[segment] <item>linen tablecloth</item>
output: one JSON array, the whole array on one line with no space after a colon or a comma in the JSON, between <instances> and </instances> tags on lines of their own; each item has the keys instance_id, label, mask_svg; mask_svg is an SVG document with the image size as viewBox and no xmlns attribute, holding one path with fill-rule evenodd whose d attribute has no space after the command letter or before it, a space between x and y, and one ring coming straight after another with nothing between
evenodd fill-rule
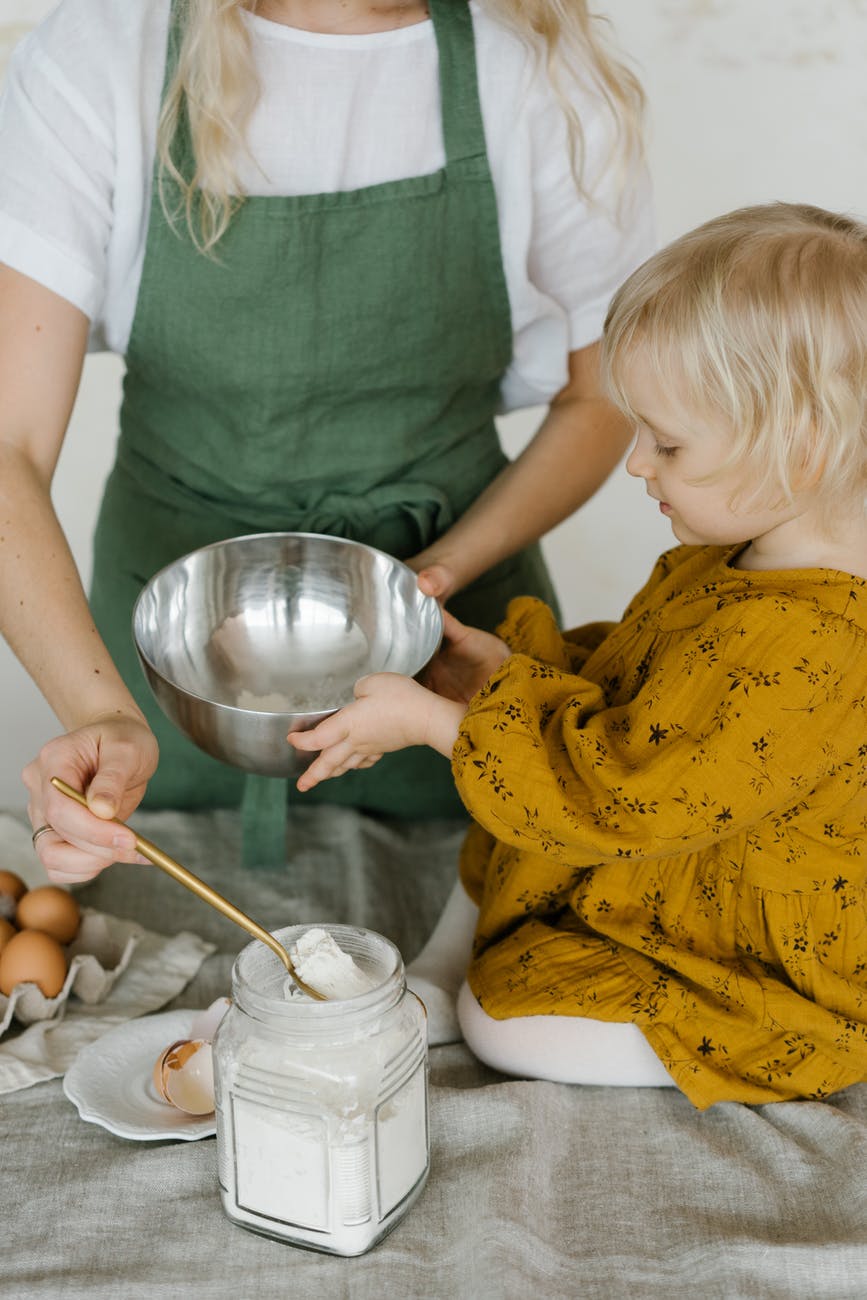
<instances>
[{"instance_id":1,"label":"linen tablecloth","mask_svg":"<svg viewBox=\"0 0 867 1300\"><path fill-rule=\"evenodd\" d=\"M616 1300L620 1297L776 1300L864 1300L867 1288L867 1085L858 1085L824 1103L785 1103L754 1108L730 1104L699 1113L675 1091L581 1088L505 1078L479 1064L462 1044L431 1051L432 1172L427 1187L402 1224L368 1255L347 1260L303 1251L245 1232L224 1217L217 1190L215 1141L135 1143L83 1122L55 1080L0 1099L0 1296L8 1300L151 1300L155 1297L195 1297L204 1300L402 1300L552 1297ZM394 940L408 961L423 943L453 882L462 824L379 822L347 809L301 808L291 812L292 859L286 870L251 873L240 869L240 830L235 813L150 813L132 818L137 828L267 926L327 920L370 926ZM201 1007L229 989L232 960L246 936L155 868L116 866L78 894L84 903L166 933L189 929L217 947L172 1007Z\"/></svg>"}]
</instances>

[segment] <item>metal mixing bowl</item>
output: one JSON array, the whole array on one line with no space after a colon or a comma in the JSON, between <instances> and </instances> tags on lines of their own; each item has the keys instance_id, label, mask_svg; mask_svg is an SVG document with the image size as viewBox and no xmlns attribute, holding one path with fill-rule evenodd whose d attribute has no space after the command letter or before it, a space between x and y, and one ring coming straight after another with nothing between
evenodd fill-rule
<instances>
[{"instance_id":1,"label":"metal mixing bowl","mask_svg":"<svg viewBox=\"0 0 867 1300\"><path fill-rule=\"evenodd\" d=\"M355 680L372 672L390 671L413 676L422 670L439 646L443 621L437 601L419 592L415 573L395 558L363 544L318 534L270 533L234 538L205 547L172 563L152 577L139 595L133 614L133 637L145 675L162 710L184 734L208 754L247 771L270 776L293 776L309 763L286 742L287 732L308 729L352 699Z\"/></svg>"}]
</instances>

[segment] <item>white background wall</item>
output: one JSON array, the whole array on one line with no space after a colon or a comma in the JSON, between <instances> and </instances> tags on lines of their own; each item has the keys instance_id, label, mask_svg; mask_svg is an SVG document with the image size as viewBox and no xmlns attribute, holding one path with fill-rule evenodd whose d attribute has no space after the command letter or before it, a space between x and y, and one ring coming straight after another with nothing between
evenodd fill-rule
<instances>
[{"instance_id":1,"label":"white background wall","mask_svg":"<svg viewBox=\"0 0 867 1300\"><path fill-rule=\"evenodd\" d=\"M867 0L597 0L596 9L608 15L642 75L651 107L650 159L656 185L659 234L663 242L711 216L743 204L775 200L806 201L867 216ZM619 470L588 507L553 532L545 543L569 623L600 617L616 617L670 538L667 525L645 500L642 487ZM97 356L88 359L81 391L55 482L54 499L85 577L89 577L91 532L103 481L112 457L122 368L115 357ZM0 807L23 807L20 768L56 730L55 720L4 643L0 647ZM16 40L54 6L55 0L0 0L0 68ZM523 445L539 418L539 411L510 416L503 426L504 442L512 455Z\"/></svg>"}]
</instances>

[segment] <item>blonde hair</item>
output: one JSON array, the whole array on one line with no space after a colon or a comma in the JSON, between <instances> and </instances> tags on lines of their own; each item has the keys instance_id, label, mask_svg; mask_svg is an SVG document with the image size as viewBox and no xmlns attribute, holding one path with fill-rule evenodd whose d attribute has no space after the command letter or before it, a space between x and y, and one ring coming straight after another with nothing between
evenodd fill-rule
<instances>
[{"instance_id":1,"label":"blonde hair","mask_svg":"<svg viewBox=\"0 0 867 1300\"><path fill-rule=\"evenodd\" d=\"M778 203L741 209L704 224L661 250L633 273L614 296L604 328L602 355L603 380L613 401L631 420L638 421L629 399L629 363L637 352L693 422L702 415L731 432L731 454L713 478L729 470L742 470L749 501L790 501L798 486L815 488L826 527L841 504L862 509L867 495L867 227L856 220L807 205Z\"/></svg>"},{"instance_id":2,"label":"blonde hair","mask_svg":"<svg viewBox=\"0 0 867 1300\"><path fill-rule=\"evenodd\" d=\"M250 39L241 10L256 11L261 0L181 0L178 17L181 36L177 68L165 94L158 126L159 187L164 210L172 222L182 215L197 247L209 253L224 234L244 197L233 160L245 146L245 131L260 94ZM569 96L570 83L588 86L600 97L610 120L611 147L606 165L617 168L619 181L641 152L641 122L645 98L636 76L610 47L606 19L590 13L585 0L481 0L491 15L525 40L545 62L551 82L567 120L573 174L579 193L587 199L583 126ZM193 175L184 175L172 154L182 115L186 114L194 161ZM179 199L171 202L168 181L173 182Z\"/></svg>"}]
</instances>

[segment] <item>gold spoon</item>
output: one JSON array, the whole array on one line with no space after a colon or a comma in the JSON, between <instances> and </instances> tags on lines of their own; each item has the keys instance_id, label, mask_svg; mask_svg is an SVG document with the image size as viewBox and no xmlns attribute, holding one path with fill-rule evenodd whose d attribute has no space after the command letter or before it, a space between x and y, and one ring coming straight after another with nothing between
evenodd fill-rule
<instances>
[{"instance_id":1,"label":"gold spoon","mask_svg":"<svg viewBox=\"0 0 867 1300\"><path fill-rule=\"evenodd\" d=\"M317 1000L328 1000L325 996L304 982L297 973L288 952L271 934L198 877L189 871L150 841L134 832L136 849L139 853L250 934L264 943L278 956L292 979L304 993ZM59 791L83 806L88 808L86 797L58 777L51 777L51 784ZM118 824L125 825L119 818L113 818Z\"/></svg>"}]
</instances>

